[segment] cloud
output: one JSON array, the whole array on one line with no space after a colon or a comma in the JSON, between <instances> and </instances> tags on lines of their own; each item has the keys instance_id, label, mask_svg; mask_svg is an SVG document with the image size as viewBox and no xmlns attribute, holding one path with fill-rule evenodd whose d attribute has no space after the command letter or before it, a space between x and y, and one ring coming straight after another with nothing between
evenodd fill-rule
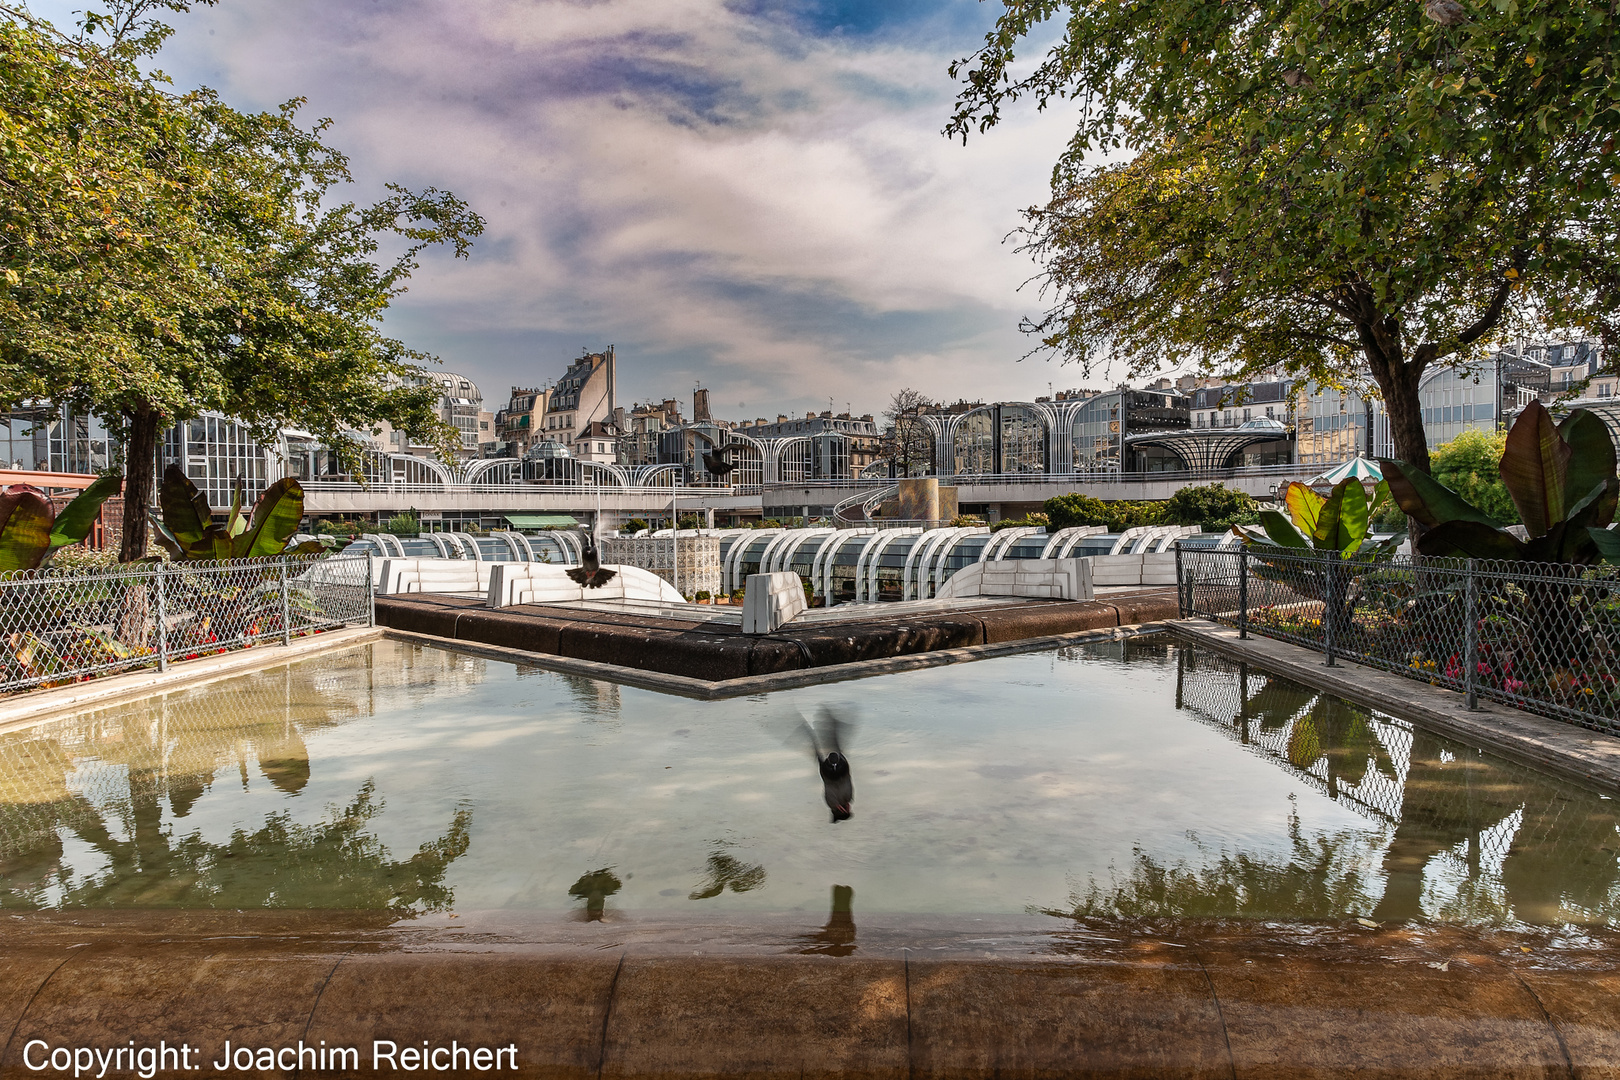
<instances>
[{"instance_id":1,"label":"cloud","mask_svg":"<svg viewBox=\"0 0 1620 1080\"><path fill-rule=\"evenodd\" d=\"M940 136L955 91L944 67L979 42L995 10L968 0L229 0L182 17L162 62L180 84L213 84L238 107L268 108L290 97L308 97L307 118L333 117L329 140L352 156L360 199L390 180L452 189L488 218L489 226L470 263L431 257L389 317L390 330L478 381L493 404L509 385L553 379L582 346L617 344L623 397L687 396L695 380L710 387L722 414L765 415L852 403L858 412L880 410L892 391L909 384L938 397L1018 398L1079 381L1076 374L1017 359L1031 344L1015 328L1039 299L1018 289L1033 267L1002 238L1019 224L1019 209L1043 200L1047 175L1073 125L1069 113L1023 114L965 147Z\"/></svg>"}]
</instances>

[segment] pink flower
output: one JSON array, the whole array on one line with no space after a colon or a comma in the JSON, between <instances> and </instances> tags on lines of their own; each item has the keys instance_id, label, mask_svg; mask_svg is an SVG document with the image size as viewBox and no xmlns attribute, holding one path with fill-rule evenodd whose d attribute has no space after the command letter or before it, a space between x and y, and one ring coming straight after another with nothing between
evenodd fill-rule
<instances>
[{"instance_id":1,"label":"pink flower","mask_svg":"<svg viewBox=\"0 0 1620 1080\"><path fill-rule=\"evenodd\" d=\"M1446 677L1454 679L1460 677L1462 672L1458 654L1452 654L1448 660L1444 673Z\"/></svg>"},{"instance_id":2,"label":"pink flower","mask_svg":"<svg viewBox=\"0 0 1620 1080\"><path fill-rule=\"evenodd\" d=\"M1526 685L1526 682L1510 677L1506 677L1503 682L1503 688L1512 693L1518 693L1522 691Z\"/></svg>"},{"instance_id":3,"label":"pink flower","mask_svg":"<svg viewBox=\"0 0 1620 1080\"><path fill-rule=\"evenodd\" d=\"M1477 674L1484 676L1488 676L1493 672L1491 667L1488 663L1482 662L1477 663Z\"/></svg>"}]
</instances>

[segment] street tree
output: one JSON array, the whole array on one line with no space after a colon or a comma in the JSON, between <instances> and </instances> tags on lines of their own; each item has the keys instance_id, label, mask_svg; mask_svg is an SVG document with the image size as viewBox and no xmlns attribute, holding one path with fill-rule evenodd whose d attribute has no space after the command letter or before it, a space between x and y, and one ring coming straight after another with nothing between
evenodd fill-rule
<instances>
[{"instance_id":1,"label":"street tree","mask_svg":"<svg viewBox=\"0 0 1620 1080\"><path fill-rule=\"evenodd\" d=\"M1003 0L1004 10L982 49L951 67L965 83L947 133L964 138L994 126L1014 101L1080 103L1078 127L1052 175L1052 201L1029 212L1027 247L1042 264L1047 311L1025 322L1044 350L1087 366L1118 358L1135 373L1191 361L1215 373L1243 376L1274 368L1332 385L1354 385L1366 369L1388 412L1396 455L1425 471L1430 466L1417 387L1435 365L1464 363L1524 326L1598 329L1617 281L1615 136L1620 130L1620 87L1612 41L1618 18L1613 7L1570 0L1227 0ZM1032 68L1019 55L1031 37L1062 19L1061 37Z\"/></svg>"},{"instance_id":2,"label":"street tree","mask_svg":"<svg viewBox=\"0 0 1620 1080\"><path fill-rule=\"evenodd\" d=\"M883 414L886 424L884 451L894 465L895 475L905 477L926 473L933 461L933 432L920 416L934 404L927 396L914 389L904 388L895 393Z\"/></svg>"},{"instance_id":3,"label":"street tree","mask_svg":"<svg viewBox=\"0 0 1620 1080\"><path fill-rule=\"evenodd\" d=\"M336 198L350 179L346 157L322 141L330 122L301 125L298 100L268 113L240 113L207 89L173 94L160 75L139 68L168 33L152 12L185 9L184 0L119 0L105 13L89 15L74 38L18 10L0 5L0 46L10 71L0 83L0 188L8 194L0 218L0 407L39 397L101 416L123 448L126 480L122 559L144 555L160 434L173 425L211 409L244 420L262 440L286 426L308 430L351 465L358 462L362 435L380 420L448 450L454 436L436 415L437 392L419 379L421 365L433 359L382 333L381 318L430 247L443 244L464 258L483 221L450 192L389 187L385 198L367 207ZM394 249L390 258L377 257L385 240Z\"/></svg>"}]
</instances>

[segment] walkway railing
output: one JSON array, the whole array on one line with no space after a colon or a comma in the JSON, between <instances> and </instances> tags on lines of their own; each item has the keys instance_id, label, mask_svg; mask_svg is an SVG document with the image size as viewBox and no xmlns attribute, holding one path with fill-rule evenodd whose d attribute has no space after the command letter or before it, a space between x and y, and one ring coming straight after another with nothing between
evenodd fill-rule
<instances>
[{"instance_id":1,"label":"walkway railing","mask_svg":"<svg viewBox=\"0 0 1620 1080\"><path fill-rule=\"evenodd\" d=\"M94 676L151 667L166 670L171 662L269 643L289 644L294 637L353 624L372 624L372 583L369 558L310 556L288 556L237 561L130 564L103 571L23 571L0 575L0 693L75 682Z\"/></svg>"},{"instance_id":2,"label":"walkway railing","mask_svg":"<svg viewBox=\"0 0 1620 1080\"><path fill-rule=\"evenodd\" d=\"M1483 697L1590 728L1620 734L1620 567L1407 557L1386 561L1355 561L1328 554L1239 550L1187 550L1177 547L1181 612L1238 628L1241 637L1253 633L1323 652L1329 667L1344 659L1462 692L1470 709Z\"/></svg>"}]
</instances>

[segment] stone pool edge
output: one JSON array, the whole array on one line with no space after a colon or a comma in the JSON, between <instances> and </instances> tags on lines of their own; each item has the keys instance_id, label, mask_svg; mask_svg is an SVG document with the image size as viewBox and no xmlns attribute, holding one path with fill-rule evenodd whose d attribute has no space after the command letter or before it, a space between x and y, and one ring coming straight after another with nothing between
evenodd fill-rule
<instances>
[{"instance_id":1,"label":"stone pool edge","mask_svg":"<svg viewBox=\"0 0 1620 1080\"><path fill-rule=\"evenodd\" d=\"M68 686L27 692L12 699L0 699L0 735L60 718L123 703L148 696L189 688L303 660L330 652L349 649L384 639L387 633L383 627L357 627L318 633L299 638L287 645L267 644L211 657L176 662L167 672L149 670L106 676Z\"/></svg>"},{"instance_id":2,"label":"stone pool edge","mask_svg":"<svg viewBox=\"0 0 1620 1080\"><path fill-rule=\"evenodd\" d=\"M1163 633L1168 625L1163 621L1078 631L1065 634L962 647L716 681L706 680L459 639L389 628L383 632L389 638L569 674L605 680L625 685L704 700L716 700L957 664L1090 642L1145 637Z\"/></svg>"},{"instance_id":3,"label":"stone pool edge","mask_svg":"<svg viewBox=\"0 0 1620 1080\"><path fill-rule=\"evenodd\" d=\"M1482 700L1477 711L1467 711L1462 694L1384 671L1343 661L1330 669L1319 652L1264 637L1240 638L1236 629L1191 618L1166 622L1163 629L1177 639L1295 681L1443 733L1461 737L1489 751L1588 785L1595 784L1610 790L1620 789L1620 738Z\"/></svg>"}]
</instances>

